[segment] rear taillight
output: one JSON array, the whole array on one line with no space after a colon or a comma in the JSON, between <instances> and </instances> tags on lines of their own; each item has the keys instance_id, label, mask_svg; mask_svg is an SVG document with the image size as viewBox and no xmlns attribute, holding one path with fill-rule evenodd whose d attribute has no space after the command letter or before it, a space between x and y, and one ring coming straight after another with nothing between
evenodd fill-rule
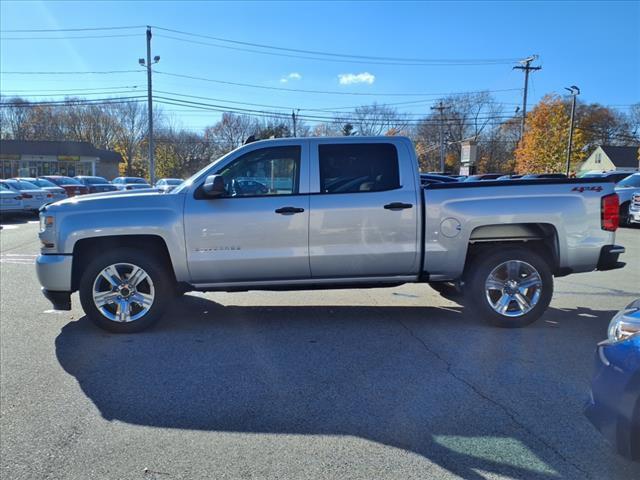
<instances>
[{"instance_id":1,"label":"rear taillight","mask_svg":"<svg viewBox=\"0 0 640 480\"><path fill-rule=\"evenodd\" d=\"M52 198L53 196L53 195L49 193L48 195L47 193L47 198Z\"/></svg>"},{"instance_id":2,"label":"rear taillight","mask_svg":"<svg viewBox=\"0 0 640 480\"><path fill-rule=\"evenodd\" d=\"M22 198L25 199L29 199L33 198L33 196L29 194L22 194Z\"/></svg>"},{"instance_id":3,"label":"rear taillight","mask_svg":"<svg viewBox=\"0 0 640 480\"><path fill-rule=\"evenodd\" d=\"M616 193L602 197L601 202L601 229L608 231L616 231L619 225L619 197Z\"/></svg>"}]
</instances>

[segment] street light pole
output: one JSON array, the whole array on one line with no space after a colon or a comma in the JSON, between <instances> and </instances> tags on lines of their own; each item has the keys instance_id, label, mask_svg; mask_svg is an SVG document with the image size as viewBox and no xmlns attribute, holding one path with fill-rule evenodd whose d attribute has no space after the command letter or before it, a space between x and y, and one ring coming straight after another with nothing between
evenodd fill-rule
<instances>
[{"instance_id":1,"label":"street light pole","mask_svg":"<svg viewBox=\"0 0 640 480\"><path fill-rule=\"evenodd\" d=\"M155 183L155 167L154 152L153 129L153 110L152 87L152 65L159 62L160 56L155 56L152 63L151 58L151 41L152 35L150 26L147 26L146 35L146 62L144 58L139 58L139 64L147 69L148 123L148 150L150 177L150 181L153 186Z\"/></svg>"},{"instance_id":2,"label":"street light pole","mask_svg":"<svg viewBox=\"0 0 640 480\"><path fill-rule=\"evenodd\" d=\"M580 93L580 88L574 85L570 87L565 87L566 90L569 91L572 98L572 103L570 120L569 135L567 152L566 167L566 174L568 178L570 171L571 160L572 150L572 142L574 127L574 121L576 105L576 101L577 97Z\"/></svg>"}]
</instances>

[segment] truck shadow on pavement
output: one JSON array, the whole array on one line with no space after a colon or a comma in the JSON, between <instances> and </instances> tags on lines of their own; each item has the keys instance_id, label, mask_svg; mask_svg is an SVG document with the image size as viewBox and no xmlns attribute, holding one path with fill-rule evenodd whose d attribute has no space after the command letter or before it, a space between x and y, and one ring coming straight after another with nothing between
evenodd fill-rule
<instances>
[{"instance_id":1,"label":"truck shadow on pavement","mask_svg":"<svg viewBox=\"0 0 640 480\"><path fill-rule=\"evenodd\" d=\"M455 475L469 479L485 478L482 471L517 479L586 478L585 472L559 452L544 432L570 410L580 408L587 394L593 348L614 312L583 309L564 311L552 309L543 317L554 324L541 321L523 330L493 329L462 313L460 308L400 307L292 306L257 307L223 306L201 297L187 296L180 300L157 328L138 335L115 335L98 330L85 318L64 325L55 343L57 357L62 367L74 377L105 419L163 428L274 434L339 435L358 437L422 455ZM566 333L578 328L581 348L588 348L568 369L578 369L579 382L566 380L565 391L548 401L547 383L562 382L565 371L541 376L540 353L566 344ZM582 448L594 448L588 455L609 455L586 420L574 428L592 438ZM610 464L600 458L611 479L629 466ZM520 418L525 405L531 404L533 418ZM543 362L558 363L551 353ZM546 418L539 426L536 418Z\"/></svg>"}]
</instances>

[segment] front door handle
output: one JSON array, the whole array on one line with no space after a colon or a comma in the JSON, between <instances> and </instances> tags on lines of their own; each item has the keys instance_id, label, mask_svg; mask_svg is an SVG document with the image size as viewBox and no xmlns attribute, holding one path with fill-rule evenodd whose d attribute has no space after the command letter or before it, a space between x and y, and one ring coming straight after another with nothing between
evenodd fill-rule
<instances>
[{"instance_id":1,"label":"front door handle","mask_svg":"<svg viewBox=\"0 0 640 480\"><path fill-rule=\"evenodd\" d=\"M288 206L286 207L282 207L275 210L275 213L282 214L293 214L300 213L304 212L304 209L302 208Z\"/></svg>"},{"instance_id":2,"label":"front door handle","mask_svg":"<svg viewBox=\"0 0 640 480\"><path fill-rule=\"evenodd\" d=\"M399 202L395 202L384 205L384 208L390 210L398 210L412 208L413 205L411 204Z\"/></svg>"}]
</instances>

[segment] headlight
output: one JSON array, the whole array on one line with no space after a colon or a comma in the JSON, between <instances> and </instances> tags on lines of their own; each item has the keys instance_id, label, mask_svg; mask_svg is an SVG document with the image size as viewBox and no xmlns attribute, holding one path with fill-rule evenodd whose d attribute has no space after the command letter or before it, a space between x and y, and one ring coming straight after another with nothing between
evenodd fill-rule
<instances>
[{"instance_id":1,"label":"headlight","mask_svg":"<svg viewBox=\"0 0 640 480\"><path fill-rule=\"evenodd\" d=\"M608 337L609 341L614 342L622 341L640 333L640 300L637 300L616 314L610 322L608 330Z\"/></svg>"},{"instance_id":2,"label":"headlight","mask_svg":"<svg viewBox=\"0 0 640 480\"><path fill-rule=\"evenodd\" d=\"M41 214L39 219L40 221L40 232L44 232L46 229L53 228L55 221L53 216L49 216L42 214Z\"/></svg>"}]
</instances>

